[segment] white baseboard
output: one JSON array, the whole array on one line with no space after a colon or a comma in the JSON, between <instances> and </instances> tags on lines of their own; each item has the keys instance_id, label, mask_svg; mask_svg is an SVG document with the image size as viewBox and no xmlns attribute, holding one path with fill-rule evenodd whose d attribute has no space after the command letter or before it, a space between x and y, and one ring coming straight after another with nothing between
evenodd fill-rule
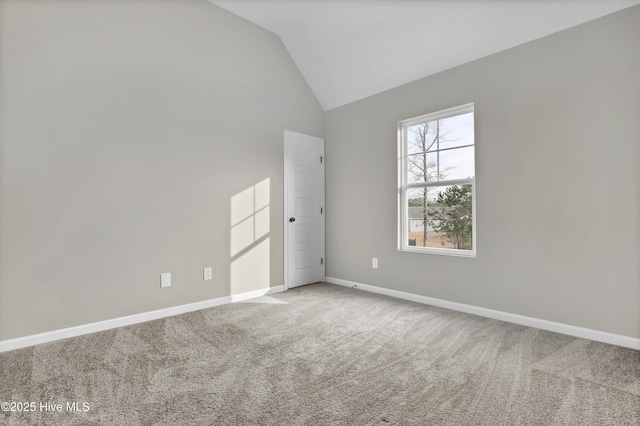
<instances>
[{"instance_id":1,"label":"white baseboard","mask_svg":"<svg viewBox=\"0 0 640 426\"><path fill-rule=\"evenodd\" d=\"M98 322L97 322L61 329L43 333L2 341L0 341L0 352L3 352L82 335L130 325L208 308L241 301L258 297L268 294L278 293L284 291L284 285L272 287L218 298L152 311Z\"/></svg>"},{"instance_id":2,"label":"white baseboard","mask_svg":"<svg viewBox=\"0 0 640 426\"><path fill-rule=\"evenodd\" d=\"M393 297L471 314L540 329L615 345L633 349L640 350L640 339L611 333L574 326L495 310L469 305L388 289L327 276L326 282L333 284L349 287Z\"/></svg>"}]
</instances>

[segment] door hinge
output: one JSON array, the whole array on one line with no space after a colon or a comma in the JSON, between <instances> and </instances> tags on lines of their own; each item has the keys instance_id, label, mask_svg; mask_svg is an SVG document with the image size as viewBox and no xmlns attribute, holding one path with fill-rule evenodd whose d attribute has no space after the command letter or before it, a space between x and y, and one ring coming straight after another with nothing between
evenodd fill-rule
<instances>
[{"instance_id":1,"label":"door hinge","mask_svg":"<svg viewBox=\"0 0 640 426\"><path fill-rule=\"evenodd\" d=\"M321 258L321 265L323 265L323 258Z\"/></svg>"},{"instance_id":2,"label":"door hinge","mask_svg":"<svg viewBox=\"0 0 640 426\"><path fill-rule=\"evenodd\" d=\"M320 156L320 162L322 165L323 161L323 156Z\"/></svg>"},{"instance_id":3,"label":"door hinge","mask_svg":"<svg viewBox=\"0 0 640 426\"><path fill-rule=\"evenodd\" d=\"M321 210L320 208L321 211L321 214L323 214L323 209L321 206Z\"/></svg>"}]
</instances>

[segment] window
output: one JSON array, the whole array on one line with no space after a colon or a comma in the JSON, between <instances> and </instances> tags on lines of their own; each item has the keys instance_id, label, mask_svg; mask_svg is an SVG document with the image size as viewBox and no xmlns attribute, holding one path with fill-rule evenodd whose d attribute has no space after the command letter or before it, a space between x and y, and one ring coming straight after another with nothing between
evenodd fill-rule
<instances>
[{"instance_id":1,"label":"window","mask_svg":"<svg viewBox=\"0 0 640 426\"><path fill-rule=\"evenodd\" d=\"M398 122L399 182L399 250L475 257L476 252L475 221L475 156L474 133L474 104L465 105Z\"/></svg>"}]
</instances>

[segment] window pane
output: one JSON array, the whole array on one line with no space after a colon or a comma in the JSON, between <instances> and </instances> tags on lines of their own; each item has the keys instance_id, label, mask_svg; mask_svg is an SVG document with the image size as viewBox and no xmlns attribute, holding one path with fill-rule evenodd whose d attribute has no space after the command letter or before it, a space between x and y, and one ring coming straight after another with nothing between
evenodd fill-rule
<instances>
[{"instance_id":1,"label":"window pane","mask_svg":"<svg viewBox=\"0 0 640 426\"><path fill-rule=\"evenodd\" d=\"M472 250L472 184L465 184L430 188L431 190L427 197L427 235L428 247L435 247L455 249Z\"/></svg>"},{"instance_id":2,"label":"window pane","mask_svg":"<svg viewBox=\"0 0 640 426\"><path fill-rule=\"evenodd\" d=\"M410 246L440 248L453 248L455 247L447 242L440 233L434 231L432 223L433 206L438 194L444 187L430 188L412 188L407 191L407 244ZM445 244L441 243L445 240Z\"/></svg>"},{"instance_id":3,"label":"window pane","mask_svg":"<svg viewBox=\"0 0 640 426\"><path fill-rule=\"evenodd\" d=\"M441 179L439 180L463 179L473 177L475 176L474 157L474 146L449 150L439 152L439 167Z\"/></svg>"},{"instance_id":4,"label":"window pane","mask_svg":"<svg viewBox=\"0 0 640 426\"><path fill-rule=\"evenodd\" d=\"M455 116L440 120L440 145L439 149L451 148L461 146L470 145L474 145L474 112L464 114Z\"/></svg>"},{"instance_id":5,"label":"window pane","mask_svg":"<svg viewBox=\"0 0 640 426\"><path fill-rule=\"evenodd\" d=\"M475 144L474 143L474 116L472 112L439 120L430 121L416 125L407 127L407 154L413 154Z\"/></svg>"},{"instance_id":6,"label":"window pane","mask_svg":"<svg viewBox=\"0 0 640 426\"><path fill-rule=\"evenodd\" d=\"M428 221L428 216L425 207L428 203L428 198L433 196L434 188L412 188L407 191L407 231L408 245L423 247L426 236L425 225Z\"/></svg>"},{"instance_id":7,"label":"window pane","mask_svg":"<svg viewBox=\"0 0 640 426\"><path fill-rule=\"evenodd\" d=\"M409 155L407 160L407 183L427 182L436 181L438 176L437 167L437 153L427 153L426 156L422 154Z\"/></svg>"},{"instance_id":8,"label":"window pane","mask_svg":"<svg viewBox=\"0 0 640 426\"><path fill-rule=\"evenodd\" d=\"M407 154L414 154L437 149L437 143L436 122L427 122L422 124L411 126L407 128Z\"/></svg>"},{"instance_id":9,"label":"window pane","mask_svg":"<svg viewBox=\"0 0 640 426\"><path fill-rule=\"evenodd\" d=\"M430 182L441 180L464 179L474 177L475 173L474 168L474 146L461 148L436 152L430 152L425 155L419 154L409 155L407 159L407 183Z\"/></svg>"}]
</instances>

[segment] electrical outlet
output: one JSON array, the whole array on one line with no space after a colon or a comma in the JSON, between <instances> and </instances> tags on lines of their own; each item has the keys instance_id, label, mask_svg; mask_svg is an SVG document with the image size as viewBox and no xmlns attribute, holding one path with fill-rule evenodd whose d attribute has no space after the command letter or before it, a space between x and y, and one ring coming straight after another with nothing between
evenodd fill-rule
<instances>
[{"instance_id":1,"label":"electrical outlet","mask_svg":"<svg viewBox=\"0 0 640 426\"><path fill-rule=\"evenodd\" d=\"M171 273L161 273L160 278L160 286L164 288L165 287L170 287L171 285Z\"/></svg>"},{"instance_id":2,"label":"electrical outlet","mask_svg":"<svg viewBox=\"0 0 640 426\"><path fill-rule=\"evenodd\" d=\"M372 258L372 268L374 269L378 269L378 259L376 258Z\"/></svg>"},{"instance_id":3,"label":"electrical outlet","mask_svg":"<svg viewBox=\"0 0 640 426\"><path fill-rule=\"evenodd\" d=\"M205 267L203 270L203 279L206 280L211 280L212 278L212 267Z\"/></svg>"}]
</instances>

